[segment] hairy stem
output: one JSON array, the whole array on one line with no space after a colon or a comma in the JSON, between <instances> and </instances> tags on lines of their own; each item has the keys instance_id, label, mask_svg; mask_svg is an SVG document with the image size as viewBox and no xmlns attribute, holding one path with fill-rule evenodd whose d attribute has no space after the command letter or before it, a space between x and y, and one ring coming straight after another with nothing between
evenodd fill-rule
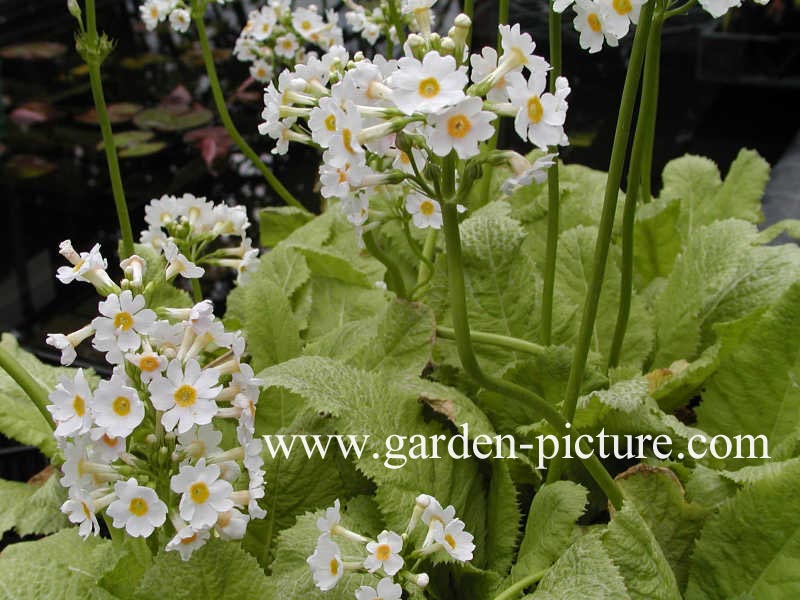
<instances>
[{"instance_id":1,"label":"hairy stem","mask_svg":"<svg viewBox=\"0 0 800 600\"><path fill-rule=\"evenodd\" d=\"M482 343L534 355L540 355L545 350L543 346L517 338L496 334L471 330L470 337L473 343ZM436 336L443 339L456 340L454 329L442 326L437 326L436 331Z\"/></svg>"},{"instance_id":2,"label":"hairy stem","mask_svg":"<svg viewBox=\"0 0 800 600\"><path fill-rule=\"evenodd\" d=\"M493 598L496 600L511 600L519 595L528 587L538 582L543 578L547 571L547 569L545 569L522 578L499 594Z\"/></svg>"}]
</instances>

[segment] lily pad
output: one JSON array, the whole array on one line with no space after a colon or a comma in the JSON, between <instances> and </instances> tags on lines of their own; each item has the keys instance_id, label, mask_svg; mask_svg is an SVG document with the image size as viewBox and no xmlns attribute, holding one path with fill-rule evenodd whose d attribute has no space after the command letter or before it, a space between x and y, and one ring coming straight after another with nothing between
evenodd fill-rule
<instances>
[{"instance_id":1,"label":"lily pad","mask_svg":"<svg viewBox=\"0 0 800 600\"><path fill-rule=\"evenodd\" d=\"M56 170L57 166L53 163L39 156L26 154L21 154L13 157L6 163L6 170L10 176L20 179L31 179L40 177L48 174Z\"/></svg>"},{"instance_id":2,"label":"lily pad","mask_svg":"<svg viewBox=\"0 0 800 600\"><path fill-rule=\"evenodd\" d=\"M54 58L65 53L68 48L62 43L42 41L40 42L31 42L11 45L0 49L0 56L6 59L31 60L45 60Z\"/></svg>"},{"instance_id":3,"label":"lily pad","mask_svg":"<svg viewBox=\"0 0 800 600\"><path fill-rule=\"evenodd\" d=\"M133 103L122 102L107 105L108 116L111 123L121 123L129 120L142 111L143 106ZM87 111L75 117L76 121L89 124L97 124L96 108L92 108Z\"/></svg>"},{"instance_id":4,"label":"lily pad","mask_svg":"<svg viewBox=\"0 0 800 600\"><path fill-rule=\"evenodd\" d=\"M130 158L141 157L151 155L159 152L165 148L167 144L165 142L157 141L151 142L143 143L121 149L118 156L121 158Z\"/></svg>"},{"instance_id":5,"label":"lily pad","mask_svg":"<svg viewBox=\"0 0 800 600\"><path fill-rule=\"evenodd\" d=\"M136 126L143 129L154 129L162 131L181 131L202 126L209 122L213 117L213 113L200 105L196 105L190 107L182 106L162 106L145 110L137 114L133 119Z\"/></svg>"},{"instance_id":6,"label":"lily pad","mask_svg":"<svg viewBox=\"0 0 800 600\"><path fill-rule=\"evenodd\" d=\"M61 115L52 105L46 102L32 101L23 104L11 111L9 115L9 119L16 124L25 127L34 124L43 123L55 119Z\"/></svg>"},{"instance_id":7,"label":"lily pad","mask_svg":"<svg viewBox=\"0 0 800 600\"><path fill-rule=\"evenodd\" d=\"M134 130L114 134L113 137L116 147L120 149L138 145L150 141L155 135L153 131ZM103 150L105 146L103 141L101 141L96 146L97 150Z\"/></svg>"}]
</instances>

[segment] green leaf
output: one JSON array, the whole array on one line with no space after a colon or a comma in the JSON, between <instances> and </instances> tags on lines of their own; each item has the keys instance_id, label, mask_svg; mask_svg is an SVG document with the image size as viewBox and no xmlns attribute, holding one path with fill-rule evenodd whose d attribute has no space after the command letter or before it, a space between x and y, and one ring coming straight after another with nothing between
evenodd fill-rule
<instances>
[{"instance_id":1,"label":"green leaf","mask_svg":"<svg viewBox=\"0 0 800 600\"><path fill-rule=\"evenodd\" d=\"M688 580L689 559L694 543L708 514L708 510L698 505L687 502L681 483L671 470L661 467L654 467L641 464L633 467L616 478L627 501L633 502L638 512L649 528L673 571L679 589L684 589Z\"/></svg>"},{"instance_id":2,"label":"green leaf","mask_svg":"<svg viewBox=\"0 0 800 600\"><path fill-rule=\"evenodd\" d=\"M0 538L7 531L11 530L15 526L17 515L20 509L28 500L35 491L34 486L26 483L0 479Z\"/></svg>"},{"instance_id":3,"label":"green leaf","mask_svg":"<svg viewBox=\"0 0 800 600\"><path fill-rule=\"evenodd\" d=\"M67 499L67 490L60 485L59 480L60 476L58 472L52 471L48 479L38 486L33 486L34 492L24 503L16 507L15 522L15 528L20 536L33 535L44 535L56 532L71 526L65 514L61 512L60 507Z\"/></svg>"},{"instance_id":4,"label":"green leaf","mask_svg":"<svg viewBox=\"0 0 800 600\"><path fill-rule=\"evenodd\" d=\"M800 465L796 465L772 477L766 477L748 485L733 498L721 506L718 513L709 519L700 536L693 557L686 597L690 600L765 598L777 600L790 600L800 596L800 532Z\"/></svg>"},{"instance_id":5,"label":"green leaf","mask_svg":"<svg viewBox=\"0 0 800 600\"><path fill-rule=\"evenodd\" d=\"M636 284L640 289L658 277L667 277L671 272L676 258L683 246L678 225L681 207L679 198L669 200L659 200L640 206L637 211L634 229L634 271Z\"/></svg>"},{"instance_id":6,"label":"green leaf","mask_svg":"<svg viewBox=\"0 0 800 600\"><path fill-rule=\"evenodd\" d=\"M741 344L722 358L717 372L706 384L702 402L696 410L699 425L711 434L765 436L771 448L778 446L800 428L800 387L797 382L800 371L800 346L786 341L800 339L800 283L795 282L785 293L778 302L746 330ZM727 465L733 467L762 463L760 444L756 443L755 449L757 457L748 459L749 450L745 447L742 453L744 458L729 458Z\"/></svg>"},{"instance_id":7,"label":"green leaf","mask_svg":"<svg viewBox=\"0 0 800 600\"><path fill-rule=\"evenodd\" d=\"M135 538L125 535L120 543L115 543L115 551L120 557L113 569L106 572L98 582L99 586L121 600L133 600L136 589L143 576L153 563L153 557L144 538Z\"/></svg>"},{"instance_id":8,"label":"green leaf","mask_svg":"<svg viewBox=\"0 0 800 600\"><path fill-rule=\"evenodd\" d=\"M577 484L564 480L542 486L534 497L530 510L523 539L520 546L516 563L513 567L506 586L527 576L549 568L567 549L574 540L576 533L575 522L583 515L587 500L587 489Z\"/></svg>"},{"instance_id":9,"label":"green leaf","mask_svg":"<svg viewBox=\"0 0 800 600\"><path fill-rule=\"evenodd\" d=\"M589 534L584 536L571 546L548 571L533 594L524 598L528 600L627 600L631 598L628 594L623 580L617 567L612 561L598 535Z\"/></svg>"},{"instance_id":10,"label":"green leaf","mask_svg":"<svg viewBox=\"0 0 800 600\"><path fill-rule=\"evenodd\" d=\"M259 212L259 220L260 242L261 246L269 247L273 247L283 240L294 231L311 220L314 217L306 211L296 207L286 206L279 207L266 207Z\"/></svg>"},{"instance_id":11,"label":"green leaf","mask_svg":"<svg viewBox=\"0 0 800 600\"><path fill-rule=\"evenodd\" d=\"M773 224L760 232L758 238L760 243L767 244L785 232L791 238L796 240L800 238L800 220L796 219L785 219Z\"/></svg>"},{"instance_id":12,"label":"green leaf","mask_svg":"<svg viewBox=\"0 0 800 600\"><path fill-rule=\"evenodd\" d=\"M308 325L306 333L306 340L310 341L328 333L348 323L359 321L379 314L384 308L390 296L387 292L373 287L367 288L351 285L334 278L319 276L314 276L311 281L310 294L310 311L308 315Z\"/></svg>"},{"instance_id":13,"label":"green leaf","mask_svg":"<svg viewBox=\"0 0 800 600\"><path fill-rule=\"evenodd\" d=\"M90 537L85 541L79 537L76 528L71 528L51 536L32 542L23 542L8 546L0 555L0 593L3 597L18 600L73 600L77 598L89 600L113 600L114 596L97 586L97 582L103 573L114 566L116 558L111 551L111 542L97 537Z\"/></svg>"},{"instance_id":14,"label":"green leaf","mask_svg":"<svg viewBox=\"0 0 800 600\"><path fill-rule=\"evenodd\" d=\"M135 600L218 600L222 598L226 600L250 600L254 598L264 598L267 592L267 579L255 559L242 550L237 544L218 540L212 540L194 553L189 561L183 562L177 552L163 552L154 558L153 564L144 574L134 596Z\"/></svg>"},{"instance_id":15,"label":"green leaf","mask_svg":"<svg viewBox=\"0 0 800 600\"><path fill-rule=\"evenodd\" d=\"M698 230L685 248L655 305L657 336L657 349L653 366L662 367L680 359L693 360L715 340L712 327L715 323L738 319L761 307L773 303L800 273L800 250L795 246L765 247L757 245L757 233L754 225L738 220L716 221Z\"/></svg>"},{"instance_id":16,"label":"green leaf","mask_svg":"<svg viewBox=\"0 0 800 600\"><path fill-rule=\"evenodd\" d=\"M614 514L603 537L603 543L610 557L618 567L623 577L630 596L634 600L680 600L681 595L673 572L659 545L644 519L639 514L634 504L626 502L621 509Z\"/></svg>"},{"instance_id":17,"label":"green leaf","mask_svg":"<svg viewBox=\"0 0 800 600\"><path fill-rule=\"evenodd\" d=\"M721 344L717 343L704 350L697 360L690 363L683 360L672 363L669 368L657 369L647 375L651 395L658 403L661 408L667 411L676 409L684 405L697 394L704 383L718 368L721 357Z\"/></svg>"},{"instance_id":18,"label":"green leaf","mask_svg":"<svg viewBox=\"0 0 800 600\"><path fill-rule=\"evenodd\" d=\"M170 132L181 131L201 126L212 120L214 114L204 107L197 105L191 107L182 105L177 107L161 106L144 110L136 114L133 119L136 126L143 129L153 129Z\"/></svg>"}]
</instances>

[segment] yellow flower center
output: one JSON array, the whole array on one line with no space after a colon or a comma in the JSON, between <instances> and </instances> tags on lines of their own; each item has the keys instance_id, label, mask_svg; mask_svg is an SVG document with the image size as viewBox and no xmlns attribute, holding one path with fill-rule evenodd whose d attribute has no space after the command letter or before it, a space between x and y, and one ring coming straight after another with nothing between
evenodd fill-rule
<instances>
[{"instance_id":1,"label":"yellow flower center","mask_svg":"<svg viewBox=\"0 0 800 600\"><path fill-rule=\"evenodd\" d=\"M115 446L117 442L117 438L113 438L107 435L108 434L102 434L104 435L100 438L103 443L109 447L113 448Z\"/></svg>"},{"instance_id":2,"label":"yellow flower center","mask_svg":"<svg viewBox=\"0 0 800 600\"><path fill-rule=\"evenodd\" d=\"M197 533L194 533L190 536L185 538L181 538L180 543L184 545L187 545L193 542L197 539Z\"/></svg>"},{"instance_id":3,"label":"yellow flower center","mask_svg":"<svg viewBox=\"0 0 800 600\"><path fill-rule=\"evenodd\" d=\"M112 410L119 416L124 417L130 413L130 401L127 397L119 396L113 401L112 406Z\"/></svg>"},{"instance_id":4,"label":"yellow flower center","mask_svg":"<svg viewBox=\"0 0 800 600\"><path fill-rule=\"evenodd\" d=\"M129 512L134 515L138 517L145 515L148 511L148 505L146 501L142 498L134 498L130 501L129 508Z\"/></svg>"},{"instance_id":5,"label":"yellow flower center","mask_svg":"<svg viewBox=\"0 0 800 600\"><path fill-rule=\"evenodd\" d=\"M186 407L191 406L196 402L197 396L196 390L191 386L184 384L174 392L174 400L176 404L181 407Z\"/></svg>"},{"instance_id":6,"label":"yellow flower center","mask_svg":"<svg viewBox=\"0 0 800 600\"><path fill-rule=\"evenodd\" d=\"M85 260L80 260L73 268L73 272L78 272L85 263Z\"/></svg>"},{"instance_id":7,"label":"yellow flower center","mask_svg":"<svg viewBox=\"0 0 800 600\"><path fill-rule=\"evenodd\" d=\"M337 560L334 557L330 562L329 568L330 572L334 576L338 574L339 569L339 565Z\"/></svg>"},{"instance_id":8,"label":"yellow flower center","mask_svg":"<svg viewBox=\"0 0 800 600\"><path fill-rule=\"evenodd\" d=\"M377 559L381 561L385 561L389 559L391 555L391 550L389 544L381 544L376 548L375 555Z\"/></svg>"},{"instance_id":9,"label":"yellow flower center","mask_svg":"<svg viewBox=\"0 0 800 600\"><path fill-rule=\"evenodd\" d=\"M266 72L264 68L263 67L259 67L257 71L257 77L259 78L263 78L266 76Z\"/></svg>"},{"instance_id":10,"label":"yellow flower center","mask_svg":"<svg viewBox=\"0 0 800 600\"><path fill-rule=\"evenodd\" d=\"M599 18L596 13L590 13L587 17L587 21L591 29L595 32L599 32L603 29Z\"/></svg>"},{"instance_id":11,"label":"yellow flower center","mask_svg":"<svg viewBox=\"0 0 800 600\"><path fill-rule=\"evenodd\" d=\"M190 486L189 491L190 496L193 501L198 504L201 504L207 501L210 495L208 487L204 482L200 481L195 483Z\"/></svg>"},{"instance_id":12,"label":"yellow flower center","mask_svg":"<svg viewBox=\"0 0 800 600\"><path fill-rule=\"evenodd\" d=\"M285 39L282 44L285 50L291 50L293 46L292 41L288 39Z\"/></svg>"},{"instance_id":13,"label":"yellow flower center","mask_svg":"<svg viewBox=\"0 0 800 600\"><path fill-rule=\"evenodd\" d=\"M449 118L447 122L447 131L450 136L456 138L462 138L468 134L472 127L469 119L464 115L456 115Z\"/></svg>"},{"instance_id":14,"label":"yellow flower center","mask_svg":"<svg viewBox=\"0 0 800 600\"><path fill-rule=\"evenodd\" d=\"M156 18L159 16L159 12L157 7L153 6L150 10L151 18Z\"/></svg>"},{"instance_id":15,"label":"yellow flower center","mask_svg":"<svg viewBox=\"0 0 800 600\"><path fill-rule=\"evenodd\" d=\"M428 200L424 200L420 203L419 208L420 212L425 216L429 216L433 215L435 211L435 207L432 201Z\"/></svg>"},{"instance_id":16,"label":"yellow flower center","mask_svg":"<svg viewBox=\"0 0 800 600\"><path fill-rule=\"evenodd\" d=\"M75 395L73 402L73 409L76 415L80 417L83 417L85 413L85 402L83 398L79 395Z\"/></svg>"},{"instance_id":17,"label":"yellow flower center","mask_svg":"<svg viewBox=\"0 0 800 600\"><path fill-rule=\"evenodd\" d=\"M85 502L81 502L82 507L84 515L85 515L86 519L91 519L91 512L89 508Z\"/></svg>"},{"instance_id":18,"label":"yellow flower center","mask_svg":"<svg viewBox=\"0 0 800 600\"><path fill-rule=\"evenodd\" d=\"M399 159L401 163L405 165L409 165L410 164L410 160L408 154L401 150L399 152Z\"/></svg>"},{"instance_id":19,"label":"yellow flower center","mask_svg":"<svg viewBox=\"0 0 800 600\"><path fill-rule=\"evenodd\" d=\"M456 543L454 538L449 534L444 535L444 539L451 548L452 549L456 548Z\"/></svg>"},{"instance_id":20,"label":"yellow flower center","mask_svg":"<svg viewBox=\"0 0 800 600\"><path fill-rule=\"evenodd\" d=\"M612 0L612 5L614 9L618 14L622 15L626 15L632 11L632 6L630 0Z\"/></svg>"},{"instance_id":21,"label":"yellow flower center","mask_svg":"<svg viewBox=\"0 0 800 600\"><path fill-rule=\"evenodd\" d=\"M437 80L433 77L429 77L420 81L418 88L419 95L425 98L433 98L438 94L440 90L440 86Z\"/></svg>"},{"instance_id":22,"label":"yellow flower center","mask_svg":"<svg viewBox=\"0 0 800 600\"><path fill-rule=\"evenodd\" d=\"M217 521L217 525L221 528L225 527L230 523L232 516L232 511L227 511L227 512L220 514Z\"/></svg>"},{"instance_id":23,"label":"yellow flower center","mask_svg":"<svg viewBox=\"0 0 800 600\"><path fill-rule=\"evenodd\" d=\"M149 372L155 371L159 366L159 361L157 357L153 356L145 356L140 359L139 366L140 370L144 371Z\"/></svg>"},{"instance_id":24,"label":"yellow flower center","mask_svg":"<svg viewBox=\"0 0 800 600\"><path fill-rule=\"evenodd\" d=\"M310 30L312 26L311 23L307 20L305 20L301 22L301 29L306 30Z\"/></svg>"},{"instance_id":25,"label":"yellow flower center","mask_svg":"<svg viewBox=\"0 0 800 600\"><path fill-rule=\"evenodd\" d=\"M543 116L543 108L541 104L540 100L538 96L533 96L528 100L527 107L527 112L529 120L533 123L536 124L540 122Z\"/></svg>"},{"instance_id":26,"label":"yellow flower center","mask_svg":"<svg viewBox=\"0 0 800 600\"><path fill-rule=\"evenodd\" d=\"M345 148L350 154L356 153L352 147L352 133L350 129L343 129L342 134L343 144Z\"/></svg>"},{"instance_id":27,"label":"yellow flower center","mask_svg":"<svg viewBox=\"0 0 800 600\"><path fill-rule=\"evenodd\" d=\"M134 322L133 318L131 314L127 312L121 311L115 315L114 320L114 325L116 329L120 329L123 331L127 331L133 326Z\"/></svg>"},{"instance_id":28,"label":"yellow flower center","mask_svg":"<svg viewBox=\"0 0 800 600\"><path fill-rule=\"evenodd\" d=\"M261 27L263 33L268 33L270 29L270 25L267 23L263 23Z\"/></svg>"},{"instance_id":29,"label":"yellow flower center","mask_svg":"<svg viewBox=\"0 0 800 600\"><path fill-rule=\"evenodd\" d=\"M328 131L335 131L336 127L336 119L334 114L330 114L325 118L324 123L325 126Z\"/></svg>"}]
</instances>

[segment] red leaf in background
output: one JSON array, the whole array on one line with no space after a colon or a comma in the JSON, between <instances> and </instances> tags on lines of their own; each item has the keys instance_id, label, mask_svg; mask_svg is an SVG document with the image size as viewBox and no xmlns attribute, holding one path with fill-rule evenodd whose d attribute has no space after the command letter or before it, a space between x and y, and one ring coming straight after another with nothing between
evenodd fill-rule
<instances>
[{"instance_id":1,"label":"red leaf in background","mask_svg":"<svg viewBox=\"0 0 800 600\"><path fill-rule=\"evenodd\" d=\"M208 127L191 131L184 135L184 141L191 143L200 150L203 159L210 173L215 176L218 174L213 167L214 162L219 158L226 156L230 148L233 143L224 127Z\"/></svg>"},{"instance_id":2,"label":"red leaf in background","mask_svg":"<svg viewBox=\"0 0 800 600\"><path fill-rule=\"evenodd\" d=\"M166 107L169 106L186 106L190 105L192 101L192 96L183 84L179 84L161 101L161 105Z\"/></svg>"},{"instance_id":3,"label":"red leaf in background","mask_svg":"<svg viewBox=\"0 0 800 600\"><path fill-rule=\"evenodd\" d=\"M24 127L34 124L43 123L54 119L61 115L50 103L33 101L25 103L10 112L9 119L17 125Z\"/></svg>"}]
</instances>

